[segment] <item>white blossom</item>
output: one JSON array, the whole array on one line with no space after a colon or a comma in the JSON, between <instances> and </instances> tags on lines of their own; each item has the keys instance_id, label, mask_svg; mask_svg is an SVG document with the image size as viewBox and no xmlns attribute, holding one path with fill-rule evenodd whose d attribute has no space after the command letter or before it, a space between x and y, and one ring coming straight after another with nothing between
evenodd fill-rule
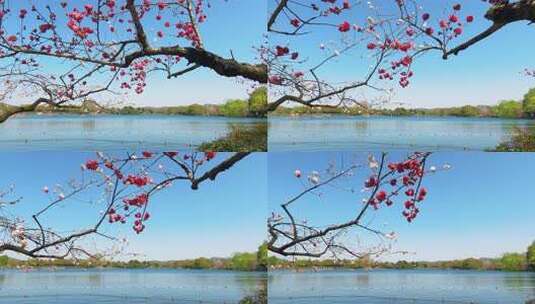
<instances>
[{"instance_id":1,"label":"white blossom","mask_svg":"<svg viewBox=\"0 0 535 304\"><path fill-rule=\"evenodd\" d=\"M397 237L396 233L392 231L393 232L388 233L384 235L387 239L391 239L392 240L396 239Z\"/></svg>"},{"instance_id":2,"label":"white blossom","mask_svg":"<svg viewBox=\"0 0 535 304\"><path fill-rule=\"evenodd\" d=\"M320 180L320 177L319 172L315 171L312 171L310 175L308 177L309 182L315 185L319 184Z\"/></svg>"},{"instance_id":3,"label":"white blossom","mask_svg":"<svg viewBox=\"0 0 535 304\"><path fill-rule=\"evenodd\" d=\"M375 158L371 153L368 157L368 164L370 169L374 170L378 168L379 166L379 164Z\"/></svg>"}]
</instances>

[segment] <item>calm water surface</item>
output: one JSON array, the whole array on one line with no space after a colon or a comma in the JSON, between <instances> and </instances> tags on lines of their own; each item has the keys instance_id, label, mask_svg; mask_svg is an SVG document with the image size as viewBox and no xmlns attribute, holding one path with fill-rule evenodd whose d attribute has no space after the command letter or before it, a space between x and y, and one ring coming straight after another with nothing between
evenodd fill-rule
<instances>
[{"instance_id":1,"label":"calm water surface","mask_svg":"<svg viewBox=\"0 0 535 304\"><path fill-rule=\"evenodd\" d=\"M133 270L115 269L100 270L96 269L86 270L53 270L47 269L27 272L16 270L0 270L0 303L50 304L55 303L63 304L122 303L154 303L158 304L169 303L237 303L245 296L254 294L266 277L266 273L193 270L137 269Z\"/></svg>"},{"instance_id":2,"label":"calm water surface","mask_svg":"<svg viewBox=\"0 0 535 304\"><path fill-rule=\"evenodd\" d=\"M204 142L213 140L227 134L231 124L235 124L245 126L265 122L265 120L250 118L209 117L195 116L136 115L29 115L13 117L0 125L0 147L4 150L13 150L17 151L32 150L119 150L126 149L139 150L144 148L159 149L182 149L194 147Z\"/></svg>"},{"instance_id":3,"label":"calm water surface","mask_svg":"<svg viewBox=\"0 0 535 304\"><path fill-rule=\"evenodd\" d=\"M338 150L368 150L373 149L404 150L408 149L425 150L483 150L496 147L502 141L510 138L513 126L535 126L535 121L516 119L478 118L436 117L388 117L384 116L362 117L336 116L311 116L307 117L269 117L269 151L290 151L294 150L305 151Z\"/></svg>"},{"instance_id":4,"label":"calm water surface","mask_svg":"<svg viewBox=\"0 0 535 304\"><path fill-rule=\"evenodd\" d=\"M299 304L317 304L321 303L350 304L398 304L435 304L444 303L457 304L465 303L492 304L496 303L513 304L524 304L527 299L535 299L535 273L515 272L487 272L465 271L429 270L381 270L365 271L339 271L305 272L299 273L287 271L269 271L269 303L278 304L294 303Z\"/></svg>"}]
</instances>

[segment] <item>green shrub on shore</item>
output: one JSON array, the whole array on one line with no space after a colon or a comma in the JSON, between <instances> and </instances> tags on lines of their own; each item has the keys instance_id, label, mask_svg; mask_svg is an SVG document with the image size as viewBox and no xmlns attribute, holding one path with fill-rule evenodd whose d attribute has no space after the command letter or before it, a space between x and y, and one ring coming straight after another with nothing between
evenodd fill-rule
<instances>
[{"instance_id":1,"label":"green shrub on shore","mask_svg":"<svg viewBox=\"0 0 535 304\"><path fill-rule=\"evenodd\" d=\"M259 290L257 294L253 296L250 296L246 297L239 302L239 304L267 304L268 302L267 293L267 289L268 288Z\"/></svg>"},{"instance_id":2,"label":"green shrub on shore","mask_svg":"<svg viewBox=\"0 0 535 304\"><path fill-rule=\"evenodd\" d=\"M532 88L525 94L522 103L523 107L523 111L530 117L535 117L535 88Z\"/></svg>"},{"instance_id":3,"label":"green shrub on shore","mask_svg":"<svg viewBox=\"0 0 535 304\"><path fill-rule=\"evenodd\" d=\"M514 127L513 132L511 138L499 144L492 152L535 152L535 128L531 127L524 128L518 127Z\"/></svg>"},{"instance_id":4,"label":"green shrub on shore","mask_svg":"<svg viewBox=\"0 0 535 304\"><path fill-rule=\"evenodd\" d=\"M248 101L248 111L252 116L259 117L264 116L265 114L268 102L267 93L267 87L259 87L250 94Z\"/></svg>"},{"instance_id":5,"label":"green shrub on shore","mask_svg":"<svg viewBox=\"0 0 535 304\"><path fill-rule=\"evenodd\" d=\"M267 295L268 288L268 284L267 277L266 275L266 280L261 281L254 295L248 296L242 299L239 303L240 304L267 304L268 302L268 293Z\"/></svg>"},{"instance_id":6,"label":"green shrub on shore","mask_svg":"<svg viewBox=\"0 0 535 304\"><path fill-rule=\"evenodd\" d=\"M232 257L230 261L230 268L242 271L252 269L258 269L259 267L256 254L254 253L237 253L232 256Z\"/></svg>"},{"instance_id":7,"label":"green shrub on shore","mask_svg":"<svg viewBox=\"0 0 535 304\"><path fill-rule=\"evenodd\" d=\"M514 100L505 100L503 101L502 101L497 105L493 107L493 112L496 117L505 118L519 118L523 117L522 103Z\"/></svg>"},{"instance_id":8,"label":"green shrub on shore","mask_svg":"<svg viewBox=\"0 0 535 304\"><path fill-rule=\"evenodd\" d=\"M214 263L210 259L202 257L196 259L194 259L192 263L185 268L200 269L209 269L214 267Z\"/></svg>"},{"instance_id":9,"label":"green shrub on shore","mask_svg":"<svg viewBox=\"0 0 535 304\"><path fill-rule=\"evenodd\" d=\"M535 271L535 240L528 248L526 255L527 265L528 265L528 269L532 271Z\"/></svg>"},{"instance_id":10,"label":"green shrub on shore","mask_svg":"<svg viewBox=\"0 0 535 304\"><path fill-rule=\"evenodd\" d=\"M267 123L262 123L247 127L243 127L238 125L232 125L229 133L223 137L210 142L202 143L197 150L204 151L221 151L244 152L263 152L267 151Z\"/></svg>"},{"instance_id":11,"label":"green shrub on shore","mask_svg":"<svg viewBox=\"0 0 535 304\"><path fill-rule=\"evenodd\" d=\"M522 254L516 253L507 253L503 255L499 261L500 267L500 269L508 271L523 271L527 269L526 256Z\"/></svg>"},{"instance_id":12,"label":"green shrub on shore","mask_svg":"<svg viewBox=\"0 0 535 304\"><path fill-rule=\"evenodd\" d=\"M0 267L6 267L8 264L9 258L6 256L0 256Z\"/></svg>"},{"instance_id":13,"label":"green shrub on shore","mask_svg":"<svg viewBox=\"0 0 535 304\"><path fill-rule=\"evenodd\" d=\"M248 116L248 108L247 101L243 100L236 99L234 100L230 100L221 106L220 107L220 112L223 116L232 117L243 117Z\"/></svg>"}]
</instances>

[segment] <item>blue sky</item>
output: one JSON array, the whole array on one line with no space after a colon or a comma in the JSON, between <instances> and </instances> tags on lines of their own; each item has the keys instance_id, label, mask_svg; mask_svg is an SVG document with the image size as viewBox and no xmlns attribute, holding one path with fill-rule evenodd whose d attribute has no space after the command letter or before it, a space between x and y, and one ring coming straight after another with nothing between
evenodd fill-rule
<instances>
[{"instance_id":1,"label":"blue sky","mask_svg":"<svg viewBox=\"0 0 535 304\"><path fill-rule=\"evenodd\" d=\"M524 68L535 68L535 62L531 53L535 46L535 40L526 38L535 28L524 22L520 22L506 27L485 40L447 61L442 60L439 53L429 53L415 62L414 67L415 74L408 89L401 89L396 84L396 94L392 101L401 102L410 107L425 107L452 106L466 104L493 104L504 99L520 99L529 88L535 86L535 79L520 75ZM233 0L229 1L212 1L212 7L209 11L209 17L201 30L207 49L229 58L231 49L237 59L247 62L254 62L256 54L252 47L261 45L265 28L267 10L267 1L255 0ZM222 77L207 69L202 69L170 81L158 73L149 76L149 85L141 96L133 95L120 100L124 103L142 105L174 105L196 103L221 103L228 99L246 97L251 85L250 82L240 82L235 79ZM444 16L453 3L461 3L463 7L462 15L473 14L476 18L474 23L465 29L465 39L487 27L490 23L482 17L489 6L481 1L453 0L442 1L423 0L418 2L433 16ZM352 79L360 79L368 65L360 58L367 50L363 50L352 58L341 59L325 70L324 77L333 81ZM331 28L327 31L316 30L313 35L306 35L292 42L291 46L300 51L303 57L307 56L317 61L321 53L318 46L338 37L339 33ZM366 10L357 9L345 15L349 21L361 23L367 14ZM272 37L272 44L288 42L288 37ZM17 10L20 2L8 2L13 9ZM47 68L61 67L56 62L47 64ZM69 1L70 5L80 6L82 1ZM45 1L29 1L41 5ZM147 27L151 29L153 24L148 21Z\"/></svg>"},{"instance_id":2,"label":"blue sky","mask_svg":"<svg viewBox=\"0 0 535 304\"><path fill-rule=\"evenodd\" d=\"M265 1L257 0L241 0L221 1L210 1L212 7L206 10L207 20L201 27L201 33L205 48L225 58L231 58L231 51L237 60L252 63L257 63L257 52L252 48L260 46L263 40L267 10ZM131 104L160 106L165 105L175 105L197 103L220 103L232 98L242 98L247 96L247 92L250 91L251 83L220 76L208 69L200 69L169 81L164 73L154 73L150 74L147 81L148 85L143 95L132 94L122 102ZM28 3L34 4L39 7L52 3L57 9L59 1L40 1L32 0L28 1L7 1L7 6L17 14L23 4ZM43 60L43 66L52 71L65 71L65 62L56 60ZM154 12L143 20L148 33L152 33L151 37L155 37L156 20ZM155 39L150 42L156 45L163 40L168 45L173 45L179 42L184 46L190 46L185 40L165 39ZM82 10L87 1L76 0L69 2L68 11L75 7ZM19 22L14 22L8 26L8 33L18 30ZM58 24L66 24L65 16L59 14ZM27 23L35 19L26 17ZM157 28L162 29L161 23ZM118 1L119 5L125 1ZM64 12L60 8L57 12ZM25 101L15 101L19 103Z\"/></svg>"},{"instance_id":3,"label":"blue sky","mask_svg":"<svg viewBox=\"0 0 535 304\"><path fill-rule=\"evenodd\" d=\"M408 251L412 254L401 256L397 255L382 257L388 260L406 259L411 260L438 260L473 257L495 257L507 252L524 252L529 244L535 240L535 225L532 218L535 211L531 191L535 177L535 154L529 153L516 154L512 153L501 154L493 153L435 153L429 160L429 164L439 167L447 163L453 168L425 178L424 185L429 191L426 201L422 203L420 216L411 224L407 223L401 215L402 203L398 200L393 207L369 213L374 227L383 229L387 232L394 231L400 236L394 249ZM302 190L301 182L292 175L295 169L301 169L304 176L313 170L321 171L327 168L327 164L332 161L349 163L355 161L362 163L366 160L367 154L336 153L269 153L269 211L281 212L279 205L286 199ZM357 170L357 176L343 187L355 187L356 193L329 189L324 192L322 200L310 195L292 207L296 214L309 219L309 223L330 224L354 217L355 211L361 203L362 196L360 192L364 178L369 173L368 169ZM393 160L400 160L405 154L393 153L389 157Z\"/></svg>"},{"instance_id":4,"label":"blue sky","mask_svg":"<svg viewBox=\"0 0 535 304\"><path fill-rule=\"evenodd\" d=\"M487 39L446 61L442 60L440 52L431 52L416 60L413 66L415 75L411 80L411 86L402 90L395 81L395 90L394 102L401 102L410 107L430 107L463 105L494 104L503 99L520 99L530 88L535 86L535 79L521 75L525 68L535 68L535 61L531 51L535 48L535 40L525 38L535 34L535 26L528 26L527 22L519 22L507 26ZM450 1L421 0L417 2L433 17L430 24L436 28L439 19L450 14L453 3L461 3L463 8L460 15L464 17L470 14L475 16L475 21L464 29L465 33L450 46L460 43L487 28L491 24L483 17L489 5L482 1L464 0ZM340 33L334 28L314 28L313 33L296 38L273 36L273 41L279 44L288 44L294 50L300 51L302 58L308 58L309 62L304 67L309 67L317 63L326 55L330 55L332 51L321 51L319 47L321 43L328 45L339 40ZM365 57L370 53L363 47L349 55L343 55L320 71L322 77L332 82L362 79L372 62ZM344 20L361 25L370 12L362 6L330 20L333 24ZM378 6L386 2L378 1L369 1ZM392 7L393 2L388 1L388 7Z\"/></svg>"},{"instance_id":5,"label":"blue sky","mask_svg":"<svg viewBox=\"0 0 535 304\"><path fill-rule=\"evenodd\" d=\"M237 251L254 251L265 239L265 222L267 207L266 154L258 153L249 156L238 163L230 170L219 176L215 181L201 184L198 191L193 191L184 183L175 183L174 186L156 195L150 206L151 217L144 232L137 237L129 224L105 225L104 231L120 237L126 236L130 243L129 252L143 254L142 258L163 260L189 258L201 256L212 257L228 256ZM49 201L41 189L46 185L51 189L55 183L65 184L70 178L80 178L80 165L88 159L94 158L94 153L65 152L38 152L8 153L0 152L4 164L0 178L0 189L6 189L10 184L14 184L16 194L24 198L16 207L9 210L13 214L25 217L30 216ZM88 205L81 201L69 200L67 204L62 205L43 218L45 223L52 223L57 229L84 228L94 223L102 206ZM98 197L94 191L79 198L86 200ZM219 155L218 160L224 159L224 155Z\"/></svg>"},{"instance_id":6,"label":"blue sky","mask_svg":"<svg viewBox=\"0 0 535 304\"><path fill-rule=\"evenodd\" d=\"M266 10L266 2L261 0L233 0L229 1L210 1L213 7L209 11L208 19L201 29L202 35L207 49L225 58L230 58L232 52L237 60L250 63L257 63L256 57L258 53L252 48L260 46L263 40L262 36L265 31ZM233 98L246 98L251 86L252 82L242 82L232 78L223 77L207 69L202 69L173 80L168 80L160 74L154 74L149 77L150 84L143 95L135 96L130 102L145 105L169 105L199 103L220 103Z\"/></svg>"},{"instance_id":7,"label":"blue sky","mask_svg":"<svg viewBox=\"0 0 535 304\"><path fill-rule=\"evenodd\" d=\"M535 212L531 191L535 177L535 154L531 153L434 153L428 163L438 167L449 163L453 169L428 176L423 184L429 191L427 200L422 204L420 216L411 225L402 218L400 201L390 208L370 213L373 225L386 231L395 231L399 236L396 249L412 252L407 256L389 256L385 259L437 260L472 257L495 257L507 252L522 252L535 238L533 219ZM294 169L301 169L305 176L313 170L323 171L332 160L339 164L364 163L368 155L364 153L256 153L249 156L213 182L202 184L198 191L191 191L186 184L180 183L154 197L150 210L152 217L143 233L137 237L129 225L106 225L104 231L120 236L126 236L130 242L129 252L141 253L147 259L176 259L200 256L225 256L237 251L253 251L265 238L265 219L268 210L280 212L279 204L302 189L300 183L293 175ZM22 202L8 212L26 218L49 201L40 189L46 185L52 188L55 183L65 184L71 177L80 177L80 164L93 157L94 153L66 152L34 152L8 153L2 152L3 172L0 176L2 190L14 183L16 194L23 197ZM328 224L352 217L362 198L359 190L368 171L360 168L355 178L341 185L346 189L353 186L356 193L329 189L321 199L311 196L292 207L300 217L309 219L311 223ZM51 223L60 230L83 227L92 223L101 208L81 201L70 201L43 218L46 223ZM390 159L399 161L405 154L391 152ZM95 192L90 192L81 199L87 200L98 197Z\"/></svg>"}]
</instances>

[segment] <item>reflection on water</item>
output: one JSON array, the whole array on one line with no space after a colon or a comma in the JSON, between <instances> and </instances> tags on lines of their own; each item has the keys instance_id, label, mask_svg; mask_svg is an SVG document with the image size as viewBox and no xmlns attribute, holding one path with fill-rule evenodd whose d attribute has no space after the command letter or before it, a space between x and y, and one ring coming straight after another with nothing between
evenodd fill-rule
<instances>
[{"instance_id":1,"label":"reflection on water","mask_svg":"<svg viewBox=\"0 0 535 304\"><path fill-rule=\"evenodd\" d=\"M5 150L23 151L28 150L115 150L126 149L139 150L144 148L159 149L184 149L194 147L204 142L210 141L228 134L231 125L249 126L260 123L265 123L266 119L189 116L137 115L55 115L28 115L11 118L0 124L0 146Z\"/></svg>"},{"instance_id":2,"label":"reflection on water","mask_svg":"<svg viewBox=\"0 0 535 304\"><path fill-rule=\"evenodd\" d=\"M235 276L236 285L240 287L244 294L251 296L257 294L261 290L267 290L267 272L262 276Z\"/></svg>"},{"instance_id":3,"label":"reflection on water","mask_svg":"<svg viewBox=\"0 0 535 304\"><path fill-rule=\"evenodd\" d=\"M88 279L91 286L100 286L102 283L102 277L100 273L93 273L88 276Z\"/></svg>"},{"instance_id":4,"label":"reflection on water","mask_svg":"<svg viewBox=\"0 0 535 304\"><path fill-rule=\"evenodd\" d=\"M365 286L369 286L370 282L370 277L369 273L362 273L355 276L356 284L357 285L367 287Z\"/></svg>"},{"instance_id":5,"label":"reflection on water","mask_svg":"<svg viewBox=\"0 0 535 304\"><path fill-rule=\"evenodd\" d=\"M95 120L85 120L82 125L84 132L89 132L95 130L95 126L96 126Z\"/></svg>"},{"instance_id":6,"label":"reflection on water","mask_svg":"<svg viewBox=\"0 0 535 304\"><path fill-rule=\"evenodd\" d=\"M269 303L279 304L294 303L306 303L310 304L325 303L375 303L379 304L400 303L454 303L465 304L472 303L485 304L498 303L511 304L515 303L523 304L529 299L535 299L535 273L518 272L514 273L506 272L451 271L443 270L375 270L367 272L359 270L357 271L334 271L297 273L288 271L270 271L269 276Z\"/></svg>"},{"instance_id":7,"label":"reflection on water","mask_svg":"<svg viewBox=\"0 0 535 304\"><path fill-rule=\"evenodd\" d=\"M356 121L354 124L355 129L357 129L361 131L366 131L368 129L369 125L369 121Z\"/></svg>"},{"instance_id":8,"label":"reflection on water","mask_svg":"<svg viewBox=\"0 0 535 304\"><path fill-rule=\"evenodd\" d=\"M269 151L289 151L293 150L308 151L335 150L369 150L370 148L403 150L407 149L430 150L484 150L494 148L502 141L509 139L515 126L522 126L535 125L535 121L516 119L439 117L355 117L337 116L325 117L269 117Z\"/></svg>"},{"instance_id":9,"label":"reflection on water","mask_svg":"<svg viewBox=\"0 0 535 304\"><path fill-rule=\"evenodd\" d=\"M267 278L265 273L195 270L146 269L126 270L122 269L60 270L44 270L24 272L14 270L0 270L0 303L148 303L236 303L244 297L256 293L264 285Z\"/></svg>"}]
</instances>

